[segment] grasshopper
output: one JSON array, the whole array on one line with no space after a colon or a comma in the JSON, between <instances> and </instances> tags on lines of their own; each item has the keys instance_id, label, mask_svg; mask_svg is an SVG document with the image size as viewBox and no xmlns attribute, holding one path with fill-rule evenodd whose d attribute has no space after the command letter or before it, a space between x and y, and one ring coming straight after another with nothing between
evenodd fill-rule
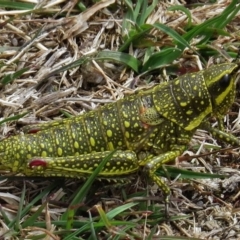
<instances>
[{"instance_id":1,"label":"grasshopper","mask_svg":"<svg viewBox=\"0 0 240 240\"><path fill-rule=\"evenodd\" d=\"M151 180L156 183L166 196L166 201L170 193L168 185L155 173L157 169L173 160L184 152L197 128L205 129L214 135L218 139L234 146L239 146L240 142L236 137L223 131L222 122L223 117L234 101L236 88L235 83L238 65L234 63L225 63L212 66L205 70L180 76L174 80L156 85L149 89L137 92L113 103L102 106L97 109L81 115L68 119L32 126L30 132L36 130L35 134L27 134L10 137L0 142L0 161L4 169L17 173L21 173L27 176L38 176L47 177L51 176L75 178L88 177L98 166L100 162L114 150L116 151L97 177L104 179L125 179L131 176L142 168L146 169L146 173ZM212 128L207 119L213 116L217 118L219 128Z\"/></svg>"}]
</instances>

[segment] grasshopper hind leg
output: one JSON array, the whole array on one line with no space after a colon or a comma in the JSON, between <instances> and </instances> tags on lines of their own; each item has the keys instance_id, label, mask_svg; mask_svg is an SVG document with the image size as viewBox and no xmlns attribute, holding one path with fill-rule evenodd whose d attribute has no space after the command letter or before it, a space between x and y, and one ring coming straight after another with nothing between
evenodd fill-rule
<instances>
[{"instance_id":1,"label":"grasshopper hind leg","mask_svg":"<svg viewBox=\"0 0 240 240\"><path fill-rule=\"evenodd\" d=\"M28 166L25 170L24 174L31 176L35 175L49 177L58 177L81 178L85 178L90 176L98 166L104 158L108 157L111 151L106 151L102 152L95 152L76 156L54 157L34 157L29 161ZM129 176L138 171L139 167L138 161L136 155L133 151L127 151L117 150L113 155L110 161L108 161L100 173L98 177L104 179L120 179Z\"/></svg>"}]
</instances>

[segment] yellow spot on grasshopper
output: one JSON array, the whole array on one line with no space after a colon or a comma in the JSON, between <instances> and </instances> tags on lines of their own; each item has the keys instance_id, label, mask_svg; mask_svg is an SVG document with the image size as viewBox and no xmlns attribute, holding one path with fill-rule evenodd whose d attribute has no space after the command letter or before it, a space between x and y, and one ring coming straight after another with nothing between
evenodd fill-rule
<instances>
[{"instance_id":1,"label":"yellow spot on grasshopper","mask_svg":"<svg viewBox=\"0 0 240 240\"><path fill-rule=\"evenodd\" d=\"M63 149L59 148L57 150L58 155L61 156L62 156L63 151L61 150Z\"/></svg>"},{"instance_id":2,"label":"yellow spot on grasshopper","mask_svg":"<svg viewBox=\"0 0 240 240\"><path fill-rule=\"evenodd\" d=\"M95 144L95 139L92 137L90 137L90 142L91 146L93 146L94 147L96 143Z\"/></svg>"},{"instance_id":3,"label":"yellow spot on grasshopper","mask_svg":"<svg viewBox=\"0 0 240 240\"><path fill-rule=\"evenodd\" d=\"M140 127L139 126L139 124L135 122L134 124L134 128Z\"/></svg>"},{"instance_id":4,"label":"yellow spot on grasshopper","mask_svg":"<svg viewBox=\"0 0 240 240\"><path fill-rule=\"evenodd\" d=\"M108 137L112 137L112 131L111 130L107 130L107 135Z\"/></svg>"},{"instance_id":5,"label":"yellow spot on grasshopper","mask_svg":"<svg viewBox=\"0 0 240 240\"><path fill-rule=\"evenodd\" d=\"M186 102L180 102L180 106L184 107L188 105L187 104Z\"/></svg>"},{"instance_id":6,"label":"yellow spot on grasshopper","mask_svg":"<svg viewBox=\"0 0 240 240\"><path fill-rule=\"evenodd\" d=\"M46 157L47 156L47 152L46 151L42 151L41 155L42 157Z\"/></svg>"},{"instance_id":7,"label":"yellow spot on grasshopper","mask_svg":"<svg viewBox=\"0 0 240 240\"><path fill-rule=\"evenodd\" d=\"M114 147L112 142L108 142L108 146L109 150L114 150Z\"/></svg>"},{"instance_id":8,"label":"yellow spot on grasshopper","mask_svg":"<svg viewBox=\"0 0 240 240\"><path fill-rule=\"evenodd\" d=\"M78 149L79 148L79 144L76 140L74 143L74 148Z\"/></svg>"},{"instance_id":9,"label":"yellow spot on grasshopper","mask_svg":"<svg viewBox=\"0 0 240 240\"><path fill-rule=\"evenodd\" d=\"M18 170L19 166L19 162L18 161L14 161L13 168L12 167L13 172L19 171Z\"/></svg>"},{"instance_id":10,"label":"yellow spot on grasshopper","mask_svg":"<svg viewBox=\"0 0 240 240\"><path fill-rule=\"evenodd\" d=\"M188 110L186 113L188 115L190 115L194 112L192 110Z\"/></svg>"},{"instance_id":11,"label":"yellow spot on grasshopper","mask_svg":"<svg viewBox=\"0 0 240 240\"><path fill-rule=\"evenodd\" d=\"M130 127L130 122L126 121L124 121L124 125L126 128Z\"/></svg>"}]
</instances>

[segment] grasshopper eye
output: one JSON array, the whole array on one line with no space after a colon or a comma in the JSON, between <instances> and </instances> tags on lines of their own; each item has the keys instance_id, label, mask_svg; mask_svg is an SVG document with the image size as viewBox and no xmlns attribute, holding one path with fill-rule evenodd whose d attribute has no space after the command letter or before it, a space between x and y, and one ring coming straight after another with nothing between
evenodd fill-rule
<instances>
[{"instance_id":1,"label":"grasshopper eye","mask_svg":"<svg viewBox=\"0 0 240 240\"><path fill-rule=\"evenodd\" d=\"M231 75L227 74L226 74L223 76L222 77L219 82L220 87L225 88L230 84L231 80Z\"/></svg>"}]
</instances>

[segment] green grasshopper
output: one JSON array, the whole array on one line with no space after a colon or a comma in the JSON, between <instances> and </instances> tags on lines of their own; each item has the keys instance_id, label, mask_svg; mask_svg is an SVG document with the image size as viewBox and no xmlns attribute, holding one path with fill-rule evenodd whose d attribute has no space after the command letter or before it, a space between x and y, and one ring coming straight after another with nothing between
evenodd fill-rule
<instances>
[{"instance_id":1,"label":"green grasshopper","mask_svg":"<svg viewBox=\"0 0 240 240\"><path fill-rule=\"evenodd\" d=\"M21 173L27 176L38 176L47 177L51 176L75 178L88 177L98 166L100 162L114 150L117 150L100 173L98 177L102 179L126 179L144 167L149 178L159 186L166 196L166 201L170 193L168 185L155 173L157 169L173 160L184 152L197 128L201 128L210 132L218 139L234 146L239 146L240 142L236 137L223 131L222 118L234 101L236 88L235 82L238 65L234 63L227 63L214 65L206 70L181 76L172 81L159 84L149 89L137 92L113 103L102 106L97 109L76 117L29 127L29 132L37 132L33 134L27 134L9 137L0 142L0 161L4 169L17 173ZM214 115L218 120L218 128L212 128L207 120Z\"/></svg>"}]
</instances>

